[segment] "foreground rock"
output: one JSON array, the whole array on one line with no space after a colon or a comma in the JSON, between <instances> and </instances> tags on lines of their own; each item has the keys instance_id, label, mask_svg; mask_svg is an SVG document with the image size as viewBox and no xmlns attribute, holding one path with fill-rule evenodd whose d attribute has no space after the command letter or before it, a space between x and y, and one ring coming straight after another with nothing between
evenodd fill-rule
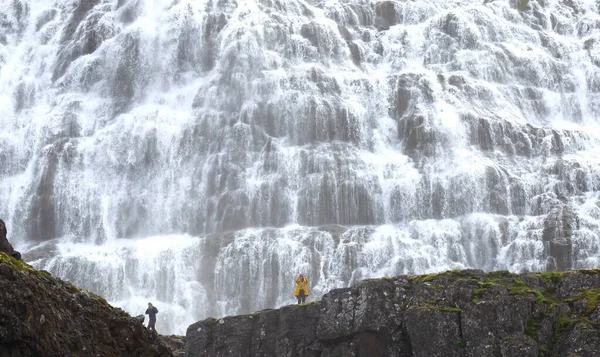
<instances>
[{"instance_id":1,"label":"foreground rock","mask_svg":"<svg viewBox=\"0 0 600 357\"><path fill-rule=\"evenodd\" d=\"M13 247L7 238L7 229L4 221L0 219L0 252L4 252L13 257L20 260L21 258L21 254L17 251L15 251Z\"/></svg>"},{"instance_id":2,"label":"foreground rock","mask_svg":"<svg viewBox=\"0 0 600 357\"><path fill-rule=\"evenodd\" d=\"M54 278L46 272L36 270L22 261L15 259L4 252L0 252L0 357L48 356L100 356L163 357L172 356L171 352L161 341L160 337L152 341L146 329L139 320L130 316L123 310L111 307L105 300L88 292L81 291L72 285Z\"/></svg>"},{"instance_id":3,"label":"foreground rock","mask_svg":"<svg viewBox=\"0 0 600 357\"><path fill-rule=\"evenodd\" d=\"M448 272L436 275L406 276L365 281L355 287L330 291L319 303L289 306L276 310L267 310L248 315L206 320L191 325L187 330L186 343L186 357L212 356L273 356L332 357L336 356L395 357L477 357L600 356L600 269L562 273L548 273L513 275L507 272L495 272L487 274L478 270Z\"/></svg>"},{"instance_id":4,"label":"foreground rock","mask_svg":"<svg viewBox=\"0 0 600 357\"><path fill-rule=\"evenodd\" d=\"M161 335L160 337L162 341L165 345L169 347L175 357L180 357L185 356L185 337L176 335Z\"/></svg>"}]
</instances>

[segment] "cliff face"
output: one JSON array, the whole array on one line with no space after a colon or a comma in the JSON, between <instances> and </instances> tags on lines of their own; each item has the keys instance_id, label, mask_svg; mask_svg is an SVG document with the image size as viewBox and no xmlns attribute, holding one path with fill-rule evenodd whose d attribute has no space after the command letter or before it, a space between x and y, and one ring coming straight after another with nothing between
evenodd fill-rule
<instances>
[{"instance_id":1,"label":"cliff face","mask_svg":"<svg viewBox=\"0 0 600 357\"><path fill-rule=\"evenodd\" d=\"M273 356L332 357L336 356L395 357L478 357L485 356L520 357L557 356L600 356L600 269L562 273L546 273L514 275L507 272L484 273L478 270L467 270L433 275L397 277L365 281L355 287L330 291L319 303L288 306L275 310L267 310L248 315L206 320L191 325L187 330L186 343L186 357L212 356Z\"/></svg>"},{"instance_id":2,"label":"cliff face","mask_svg":"<svg viewBox=\"0 0 600 357\"><path fill-rule=\"evenodd\" d=\"M124 356L165 357L173 355L158 339L153 342L141 321L130 316L121 309L113 308L102 298L78 289L70 284L54 278L46 272L36 270L22 261L17 260L4 252L0 252L0 357L53 356Z\"/></svg>"}]
</instances>

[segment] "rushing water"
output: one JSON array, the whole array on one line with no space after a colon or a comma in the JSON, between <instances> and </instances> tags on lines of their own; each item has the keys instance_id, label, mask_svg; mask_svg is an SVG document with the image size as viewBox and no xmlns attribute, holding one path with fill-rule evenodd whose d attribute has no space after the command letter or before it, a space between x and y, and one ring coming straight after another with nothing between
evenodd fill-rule
<instances>
[{"instance_id":1,"label":"rushing water","mask_svg":"<svg viewBox=\"0 0 600 357\"><path fill-rule=\"evenodd\" d=\"M10 238L32 264L99 294L133 314L142 313L148 300L158 306L158 332L183 333L189 324L203 318L248 312L293 303L293 278L301 271L309 276L312 301L332 288L347 286L363 278L471 267L519 271L600 267L600 3L594 0L388 1L351 0L0 0L0 216L7 222Z\"/></svg>"}]
</instances>

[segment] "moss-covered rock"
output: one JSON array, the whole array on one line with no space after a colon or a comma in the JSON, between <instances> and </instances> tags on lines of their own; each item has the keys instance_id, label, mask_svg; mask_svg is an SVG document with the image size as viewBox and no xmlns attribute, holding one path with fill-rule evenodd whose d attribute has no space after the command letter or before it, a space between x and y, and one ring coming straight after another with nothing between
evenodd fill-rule
<instances>
[{"instance_id":1,"label":"moss-covered rock","mask_svg":"<svg viewBox=\"0 0 600 357\"><path fill-rule=\"evenodd\" d=\"M160 339L152 340L143 324L122 310L111 306L103 298L89 292L80 290L71 284L52 277L49 273L35 269L22 260L18 260L4 252L0 252L0 356L12 357L23 356L146 356L172 356L171 352Z\"/></svg>"},{"instance_id":2,"label":"moss-covered rock","mask_svg":"<svg viewBox=\"0 0 600 357\"><path fill-rule=\"evenodd\" d=\"M502 356L596 356L600 350L600 307L600 270L518 274L503 271L486 273L480 270L463 270L424 275L365 280L350 288L333 290L325 295L320 303L309 306L297 305L248 315L226 318L218 321L211 319L193 324L187 331L186 356L231 355L243 356L266 355L309 356L459 356L463 357Z\"/></svg>"}]
</instances>

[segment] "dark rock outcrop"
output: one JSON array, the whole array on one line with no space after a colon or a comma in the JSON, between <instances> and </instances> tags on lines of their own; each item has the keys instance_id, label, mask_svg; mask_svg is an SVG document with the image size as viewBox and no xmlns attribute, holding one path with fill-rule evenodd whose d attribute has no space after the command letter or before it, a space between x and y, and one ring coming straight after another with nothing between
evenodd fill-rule
<instances>
[{"instance_id":1,"label":"dark rock outcrop","mask_svg":"<svg viewBox=\"0 0 600 357\"><path fill-rule=\"evenodd\" d=\"M0 356L5 357L46 356L99 356L164 357L173 356L172 352L162 341L162 337L153 340L147 330L138 319L130 316L121 309L111 307L104 299L91 293L79 290L69 283L54 278L46 272L36 270L22 261L17 260L4 252L0 252Z\"/></svg>"},{"instance_id":2,"label":"dark rock outcrop","mask_svg":"<svg viewBox=\"0 0 600 357\"><path fill-rule=\"evenodd\" d=\"M21 254L18 251L14 250L13 246L11 244L7 239L7 229L4 221L0 219L0 252L4 252L18 260L22 259L21 258Z\"/></svg>"},{"instance_id":3,"label":"dark rock outcrop","mask_svg":"<svg viewBox=\"0 0 600 357\"><path fill-rule=\"evenodd\" d=\"M185 336L172 335L166 336L161 334L161 340L165 345L169 347L175 357L181 357L185 356Z\"/></svg>"},{"instance_id":4,"label":"dark rock outcrop","mask_svg":"<svg viewBox=\"0 0 600 357\"><path fill-rule=\"evenodd\" d=\"M351 288L333 290L324 296L321 302L288 306L275 310L267 310L248 315L206 320L195 323L188 328L186 339L186 357L212 356L296 356L335 357L339 356L434 357L481 357L600 356L600 270L587 270L559 273L533 273L517 275L505 271L488 273L478 270L466 270L419 276L403 276L365 281Z\"/></svg>"}]
</instances>

